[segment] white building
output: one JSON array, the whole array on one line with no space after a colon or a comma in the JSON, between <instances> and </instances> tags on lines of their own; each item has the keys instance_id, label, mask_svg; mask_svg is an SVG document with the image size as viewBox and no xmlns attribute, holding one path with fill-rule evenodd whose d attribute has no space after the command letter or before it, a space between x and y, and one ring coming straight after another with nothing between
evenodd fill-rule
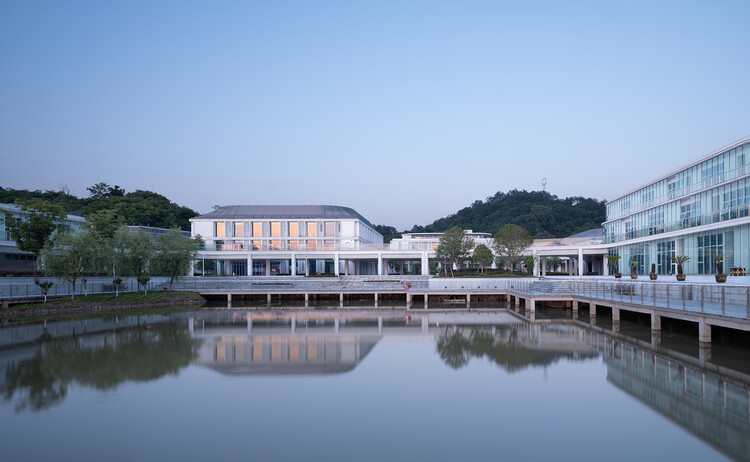
<instances>
[{"instance_id":1,"label":"white building","mask_svg":"<svg viewBox=\"0 0 750 462\"><path fill-rule=\"evenodd\" d=\"M200 252L201 261L206 274L237 275L289 275L317 273L344 274L375 274L381 264L378 254L371 253L384 250L382 236L368 220L351 208L327 205L234 205L221 207L210 213L191 219L191 236L201 236L206 243L205 250ZM211 263L208 270L205 264L207 260Z\"/></svg>"}]
</instances>

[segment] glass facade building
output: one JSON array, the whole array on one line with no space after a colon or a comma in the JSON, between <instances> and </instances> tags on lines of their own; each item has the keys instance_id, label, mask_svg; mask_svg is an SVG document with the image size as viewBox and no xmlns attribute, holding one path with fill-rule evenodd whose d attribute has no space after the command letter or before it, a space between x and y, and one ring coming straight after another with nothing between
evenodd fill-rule
<instances>
[{"instance_id":1,"label":"glass facade building","mask_svg":"<svg viewBox=\"0 0 750 462\"><path fill-rule=\"evenodd\" d=\"M716 272L716 261L713 255L724 255L724 273L734 268L750 268L750 137L746 137L606 203L606 220L603 224L604 243L608 248L609 255L620 255L619 270L624 273L630 272L634 261L637 274L648 274L653 263L658 274L674 274L676 269L670 257L683 254L691 259L683 267L685 274L712 274Z\"/></svg>"}]
</instances>

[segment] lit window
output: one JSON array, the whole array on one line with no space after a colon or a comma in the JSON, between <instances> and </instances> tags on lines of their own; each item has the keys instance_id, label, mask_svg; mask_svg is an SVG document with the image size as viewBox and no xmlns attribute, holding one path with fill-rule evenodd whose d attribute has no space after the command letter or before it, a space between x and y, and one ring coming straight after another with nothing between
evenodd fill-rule
<instances>
[{"instance_id":1,"label":"lit window","mask_svg":"<svg viewBox=\"0 0 750 462\"><path fill-rule=\"evenodd\" d=\"M298 237L299 233L299 223L297 222L290 222L289 225L289 236L292 237Z\"/></svg>"},{"instance_id":2,"label":"lit window","mask_svg":"<svg viewBox=\"0 0 750 462\"><path fill-rule=\"evenodd\" d=\"M234 237L242 237L243 235L243 223L241 222L235 222L233 223L234 229Z\"/></svg>"},{"instance_id":3,"label":"lit window","mask_svg":"<svg viewBox=\"0 0 750 462\"><path fill-rule=\"evenodd\" d=\"M214 236L217 237L224 237L225 235L225 223L223 222L215 222L215 230Z\"/></svg>"},{"instance_id":4,"label":"lit window","mask_svg":"<svg viewBox=\"0 0 750 462\"><path fill-rule=\"evenodd\" d=\"M280 237L280 222L271 222L271 237Z\"/></svg>"},{"instance_id":5,"label":"lit window","mask_svg":"<svg viewBox=\"0 0 750 462\"><path fill-rule=\"evenodd\" d=\"M252 225L252 237L261 237L262 235L262 223L260 222L253 222Z\"/></svg>"},{"instance_id":6,"label":"lit window","mask_svg":"<svg viewBox=\"0 0 750 462\"><path fill-rule=\"evenodd\" d=\"M317 237L316 222L307 222L307 236L310 237Z\"/></svg>"}]
</instances>

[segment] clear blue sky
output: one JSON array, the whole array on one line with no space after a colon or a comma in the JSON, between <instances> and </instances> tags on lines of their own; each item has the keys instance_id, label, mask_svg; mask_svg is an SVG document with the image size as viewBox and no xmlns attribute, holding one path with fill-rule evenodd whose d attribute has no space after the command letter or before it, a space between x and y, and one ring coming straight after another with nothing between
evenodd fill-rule
<instances>
[{"instance_id":1,"label":"clear blue sky","mask_svg":"<svg viewBox=\"0 0 750 462\"><path fill-rule=\"evenodd\" d=\"M66 184L73 194L87 196L86 187L98 182L159 192L178 203L207 213L213 204L333 204L353 207L375 223L405 228L430 222L501 190L539 189L544 176L553 195L611 198L750 133L750 2L694 1L561 2L441 1L316 2L144 1L7 1L0 2L0 186L52 190Z\"/></svg>"}]
</instances>

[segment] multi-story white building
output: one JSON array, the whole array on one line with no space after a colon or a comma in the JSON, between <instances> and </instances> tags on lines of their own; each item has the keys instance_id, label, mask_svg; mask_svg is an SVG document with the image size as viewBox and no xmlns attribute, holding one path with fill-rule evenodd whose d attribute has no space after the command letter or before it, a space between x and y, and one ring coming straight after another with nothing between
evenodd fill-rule
<instances>
[{"instance_id":1,"label":"multi-story white building","mask_svg":"<svg viewBox=\"0 0 750 462\"><path fill-rule=\"evenodd\" d=\"M383 250L383 237L368 220L351 208L326 205L235 205L222 207L210 213L191 219L192 236L200 235L206 243L205 250L200 253L202 261L210 260L216 268L207 272L226 275L262 275L328 273L374 274L378 264L376 256L367 258L366 252L359 258L339 258L342 253Z\"/></svg>"},{"instance_id":2,"label":"multi-story white building","mask_svg":"<svg viewBox=\"0 0 750 462\"><path fill-rule=\"evenodd\" d=\"M691 259L682 267L687 274L710 274L716 271L715 255L723 255L725 273L734 267L750 268L750 137L746 137L613 199L606 204L606 221L603 225L604 243L611 255L621 255L620 271L629 273L632 262L637 262L637 274L647 274L654 262L658 274L673 274L676 268L670 257L683 254Z\"/></svg>"},{"instance_id":3,"label":"multi-story white building","mask_svg":"<svg viewBox=\"0 0 750 462\"><path fill-rule=\"evenodd\" d=\"M401 238L395 238L390 243L391 250L425 250L434 251L437 249L440 239L444 233L404 233ZM472 230L465 230L464 233L470 237L474 242L475 247L482 243L492 250L493 238L490 233L473 232Z\"/></svg>"}]
</instances>

